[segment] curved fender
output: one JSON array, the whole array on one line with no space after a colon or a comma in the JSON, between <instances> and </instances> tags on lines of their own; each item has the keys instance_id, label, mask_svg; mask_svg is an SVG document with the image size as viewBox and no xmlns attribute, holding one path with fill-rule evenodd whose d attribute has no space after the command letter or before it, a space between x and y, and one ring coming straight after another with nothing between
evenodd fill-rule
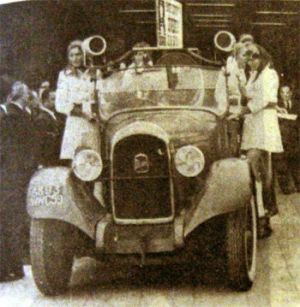
<instances>
[{"instance_id":1,"label":"curved fender","mask_svg":"<svg viewBox=\"0 0 300 307\"><path fill-rule=\"evenodd\" d=\"M185 216L185 223L184 236L186 236L194 230L199 225L205 221L215 216L234 211L242 207L246 203L250 201L252 194L252 189L250 169L246 159L230 158L218 161L212 164L211 170L206 182L205 188L196 195L194 199L191 207L187 212Z\"/></svg>"},{"instance_id":2,"label":"curved fender","mask_svg":"<svg viewBox=\"0 0 300 307\"><path fill-rule=\"evenodd\" d=\"M74 225L80 229L90 237L95 240L96 223L103 218L106 212L93 196L91 191L87 185L73 177L69 168L65 167L53 167L39 170L35 173L30 182L27 194L27 211L32 218L49 219L58 219Z\"/></svg>"}]
</instances>

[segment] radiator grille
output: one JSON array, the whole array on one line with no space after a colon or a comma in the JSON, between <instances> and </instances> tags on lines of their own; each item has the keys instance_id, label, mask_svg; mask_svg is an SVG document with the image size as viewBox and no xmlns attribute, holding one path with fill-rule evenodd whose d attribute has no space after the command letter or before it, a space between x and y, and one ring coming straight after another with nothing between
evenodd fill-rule
<instances>
[{"instance_id":1,"label":"radiator grille","mask_svg":"<svg viewBox=\"0 0 300 307\"><path fill-rule=\"evenodd\" d=\"M172 215L172 210L170 190L169 165L167 149L166 144L161 140L155 137L147 135L135 135L126 138L117 143L114 150L113 157L113 181L112 186L114 198L113 203L116 217L120 219L151 219L168 217Z\"/></svg>"}]
</instances>

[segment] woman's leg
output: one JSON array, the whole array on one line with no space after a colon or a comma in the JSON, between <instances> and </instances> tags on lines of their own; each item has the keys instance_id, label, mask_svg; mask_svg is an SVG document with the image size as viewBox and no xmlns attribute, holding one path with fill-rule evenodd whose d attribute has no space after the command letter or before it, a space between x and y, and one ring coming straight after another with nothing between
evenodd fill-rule
<instances>
[{"instance_id":1,"label":"woman's leg","mask_svg":"<svg viewBox=\"0 0 300 307\"><path fill-rule=\"evenodd\" d=\"M259 223L259 237L264 238L270 236L272 232L270 225L270 217L278 213L276 198L274 187L274 178L272 172L270 159L271 155L267 152L257 149L252 149L247 152L247 157L249 161L255 180L262 183L263 200L264 208L266 212L266 216L264 218L260 218Z\"/></svg>"},{"instance_id":2,"label":"woman's leg","mask_svg":"<svg viewBox=\"0 0 300 307\"><path fill-rule=\"evenodd\" d=\"M258 149L251 149L247 151L247 158L249 162L251 169L256 181L261 182L262 180L262 174L263 170L262 165L262 151Z\"/></svg>"},{"instance_id":3,"label":"woman's leg","mask_svg":"<svg viewBox=\"0 0 300 307\"><path fill-rule=\"evenodd\" d=\"M262 151L262 166L263 170L262 174L263 188L263 197L265 209L267 210L267 216L271 217L277 214L278 214L278 209L276 196L275 189L275 182L274 171L272 160L272 154L268 152L264 151Z\"/></svg>"},{"instance_id":4,"label":"woman's leg","mask_svg":"<svg viewBox=\"0 0 300 307\"><path fill-rule=\"evenodd\" d=\"M249 161L250 165L256 181L262 182L263 188L263 196L264 206L267 211L269 216L272 216L278 213L275 191L274 186L274 179L271 160L271 154L265 151L258 149L250 149L247 153L247 157Z\"/></svg>"}]
</instances>

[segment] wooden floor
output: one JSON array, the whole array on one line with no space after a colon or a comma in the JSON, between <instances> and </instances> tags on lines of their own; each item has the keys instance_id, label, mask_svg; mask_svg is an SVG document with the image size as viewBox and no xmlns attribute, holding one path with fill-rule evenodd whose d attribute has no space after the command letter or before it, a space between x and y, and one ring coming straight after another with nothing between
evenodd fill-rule
<instances>
[{"instance_id":1,"label":"wooden floor","mask_svg":"<svg viewBox=\"0 0 300 307\"><path fill-rule=\"evenodd\" d=\"M273 225L274 233L272 237L266 240L259 241L258 271L256 281L251 291L242 293L233 292L225 286L223 282L217 281L213 282L200 275L200 283L194 282L194 277L190 277L189 272L185 271L175 274L168 268L155 270L135 271L117 270L113 271L103 268L93 260L86 258L76 262L72 279L72 288L67 294L53 298L47 298L38 292L33 281L29 266L26 267L26 277L20 281L0 284L0 307L55 306L112 306L119 307L126 306L130 307L151 306L155 307L168 306L176 307L189 306L216 306L261 307L270 306L275 307L300 306L300 193L287 196L279 194L280 215L273 219Z\"/></svg>"}]
</instances>

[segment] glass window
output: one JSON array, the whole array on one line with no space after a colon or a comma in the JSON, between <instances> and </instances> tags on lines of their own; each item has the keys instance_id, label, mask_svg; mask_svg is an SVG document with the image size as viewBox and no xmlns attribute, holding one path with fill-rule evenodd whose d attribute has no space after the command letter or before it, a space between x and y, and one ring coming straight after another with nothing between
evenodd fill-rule
<instances>
[{"instance_id":1,"label":"glass window","mask_svg":"<svg viewBox=\"0 0 300 307\"><path fill-rule=\"evenodd\" d=\"M121 71L114 72L111 76L106 79L102 80L99 90L100 106L101 112L105 117L109 117L115 112L127 109L132 109L164 107L168 108L173 107L192 107L199 108L203 107L212 109L217 113L218 106L211 92L214 92L218 70L204 69L198 66L180 66L160 67L154 66L149 68L144 68L142 72L131 68Z\"/></svg>"}]
</instances>

